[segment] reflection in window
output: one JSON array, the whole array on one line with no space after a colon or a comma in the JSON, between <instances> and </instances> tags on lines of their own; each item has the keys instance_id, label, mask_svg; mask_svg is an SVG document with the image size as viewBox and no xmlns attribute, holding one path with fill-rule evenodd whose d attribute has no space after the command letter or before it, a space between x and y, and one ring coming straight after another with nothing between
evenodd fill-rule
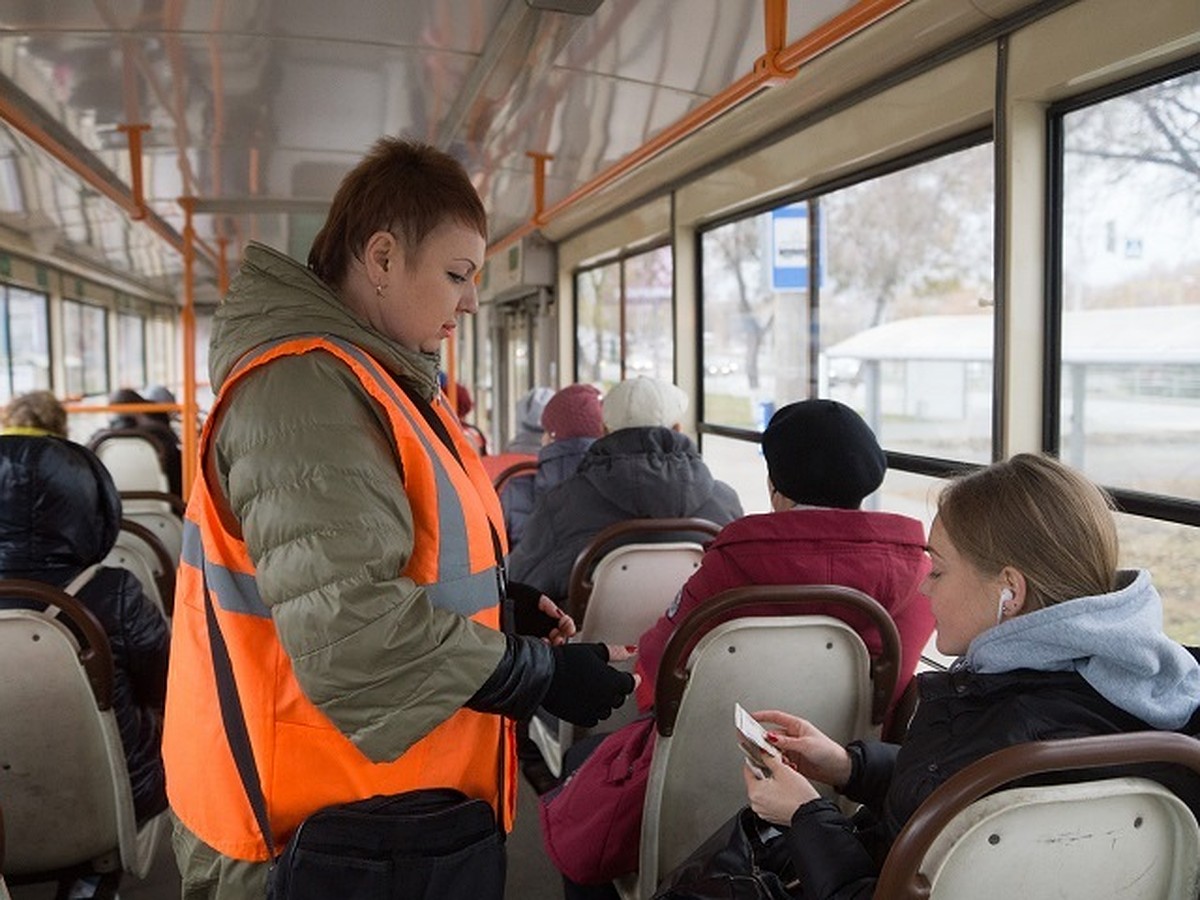
<instances>
[{"instance_id":1,"label":"reflection in window","mask_svg":"<svg viewBox=\"0 0 1200 900\"><path fill-rule=\"evenodd\" d=\"M609 387L622 379L644 375L674 382L673 311L673 262L670 246L664 246L610 263L576 273L577 331L577 380Z\"/></svg>"},{"instance_id":2,"label":"reflection in window","mask_svg":"<svg viewBox=\"0 0 1200 900\"><path fill-rule=\"evenodd\" d=\"M65 391L68 396L84 396L105 395L109 392L106 317L105 309L64 299L62 306L62 318L64 369L66 381Z\"/></svg>"},{"instance_id":3,"label":"reflection in window","mask_svg":"<svg viewBox=\"0 0 1200 900\"><path fill-rule=\"evenodd\" d=\"M1200 499L1200 471L1194 463L1200 434L1200 180L1196 174L1200 140L1195 124L1200 108L1200 73L1192 72L1063 115L1062 360L1059 440L1062 458L1107 485Z\"/></svg>"},{"instance_id":4,"label":"reflection in window","mask_svg":"<svg viewBox=\"0 0 1200 900\"><path fill-rule=\"evenodd\" d=\"M51 387L47 295L0 284L0 354L3 370L0 374L0 400L7 402L14 395L37 389L47 389Z\"/></svg>"},{"instance_id":5,"label":"reflection in window","mask_svg":"<svg viewBox=\"0 0 1200 900\"><path fill-rule=\"evenodd\" d=\"M889 449L947 458L986 462L991 456L993 297L993 180L991 146L984 144L830 193L710 230L702 236L704 418L707 423L761 429L777 406L814 394L840 400L862 413ZM818 261L810 257L813 234L822 250ZM819 309L819 329L810 318L810 305Z\"/></svg>"},{"instance_id":6,"label":"reflection in window","mask_svg":"<svg viewBox=\"0 0 1200 900\"><path fill-rule=\"evenodd\" d=\"M145 358L145 330L144 319L140 316L128 314L120 314L116 317L117 331L117 375L119 384L126 386L141 386L147 384Z\"/></svg>"}]
</instances>

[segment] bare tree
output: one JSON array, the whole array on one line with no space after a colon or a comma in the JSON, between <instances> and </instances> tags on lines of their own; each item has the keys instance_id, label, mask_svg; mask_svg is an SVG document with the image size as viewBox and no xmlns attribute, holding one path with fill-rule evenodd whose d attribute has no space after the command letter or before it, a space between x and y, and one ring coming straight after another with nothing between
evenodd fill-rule
<instances>
[{"instance_id":1,"label":"bare tree","mask_svg":"<svg viewBox=\"0 0 1200 900\"><path fill-rule=\"evenodd\" d=\"M760 385L759 358L761 347L773 324L775 295L764 285L761 276L752 284L751 276L762 272L764 243L757 218L747 218L710 232L712 244L717 253L717 262L733 280L738 323L745 336L745 368L750 389L757 389ZM706 285L716 285L717 279L705 278ZM706 308L715 308L716 304L706 304Z\"/></svg>"},{"instance_id":2,"label":"bare tree","mask_svg":"<svg viewBox=\"0 0 1200 900\"><path fill-rule=\"evenodd\" d=\"M938 312L947 311L944 298L967 297L974 303L991 294L993 248L992 183L990 147L979 147L877 178L823 197L821 203L827 247L828 271L827 289L822 292L822 327L825 339L838 339L845 334L880 324L889 318L889 309L904 298L919 305L919 312L929 312L929 298L938 298Z\"/></svg>"},{"instance_id":3,"label":"bare tree","mask_svg":"<svg viewBox=\"0 0 1200 900\"><path fill-rule=\"evenodd\" d=\"M1065 151L1082 159L1096 161L1103 178L1112 183L1118 183L1134 170L1151 164L1165 176L1157 182L1161 192L1158 199L1181 199L1195 209L1200 209L1200 73L1191 73L1151 85L1140 90L1090 106L1067 116Z\"/></svg>"}]
</instances>

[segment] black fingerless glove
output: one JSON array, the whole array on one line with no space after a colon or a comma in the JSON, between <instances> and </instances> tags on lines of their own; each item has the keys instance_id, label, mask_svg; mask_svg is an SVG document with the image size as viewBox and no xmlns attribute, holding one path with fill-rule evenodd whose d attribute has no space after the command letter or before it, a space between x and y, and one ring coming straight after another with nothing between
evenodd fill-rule
<instances>
[{"instance_id":1,"label":"black fingerless glove","mask_svg":"<svg viewBox=\"0 0 1200 900\"><path fill-rule=\"evenodd\" d=\"M547 638L559 623L557 619L542 612L538 607L542 592L535 587L517 582L509 581L506 586L508 598L511 602L513 633L540 638Z\"/></svg>"},{"instance_id":2,"label":"black fingerless glove","mask_svg":"<svg viewBox=\"0 0 1200 900\"><path fill-rule=\"evenodd\" d=\"M635 682L632 675L617 670L608 665L608 651L606 645L599 643L579 643L552 647L555 668L549 689L542 700L542 706L553 715L582 727L591 727L610 716L613 710L621 706L627 696L634 690Z\"/></svg>"}]
</instances>

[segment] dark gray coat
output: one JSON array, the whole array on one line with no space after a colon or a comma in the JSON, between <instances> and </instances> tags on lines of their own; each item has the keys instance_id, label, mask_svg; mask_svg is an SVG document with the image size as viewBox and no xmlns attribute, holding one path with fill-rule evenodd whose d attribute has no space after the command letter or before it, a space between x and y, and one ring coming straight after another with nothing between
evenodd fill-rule
<instances>
[{"instance_id":1,"label":"dark gray coat","mask_svg":"<svg viewBox=\"0 0 1200 900\"><path fill-rule=\"evenodd\" d=\"M538 498L519 545L510 556L509 573L513 580L534 586L556 600L565 600L572 565L589 540L605 527L624 520L638 518L699 517L723 525L743 515L739 499L731 486L714 479L690 438L667 428L630 428L617 431L595 441L584 456L575 474Z\"/></svg>"}]
</instances>

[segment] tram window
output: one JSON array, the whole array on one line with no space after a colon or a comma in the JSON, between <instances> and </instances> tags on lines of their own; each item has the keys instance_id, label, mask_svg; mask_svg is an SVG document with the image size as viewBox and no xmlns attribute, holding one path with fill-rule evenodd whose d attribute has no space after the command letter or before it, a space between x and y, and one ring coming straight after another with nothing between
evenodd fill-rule
<instances>
[{"instance_id":1,"label":"tram window","mask_svg":"<svg viewBox=\"0 0 1200 900\"><path fill-rule=\"evenodd\" d=\"M154 316L144 321L144 357L146 361L146 376L143 383L150 384L172 385L178 377L175 355L176 339L175 323L172 319L162 316ZM196 320L196 372L201 373L207 372L207 358L211 316L198 316Z\"/></svg>"},{"instance_id":2,"label":"tram window","mask_svg":"<svg viewBox=\"0 0 1200 900\"><path fill-rule=\"evenodd\" d=\"M820 197L827 265L820 297L821 395L840 400L861 412L888 449L923 455L982 462L990 461L993 390L993 161L991 144L965 149Z\"/></svg>"},{"instance_id":3,"label":"tram window","mask_svg":"<svg viewBox=\"0 0 1200 900\"><path fill-rule=\"evenodd\" d=\"M621 380L620 289L620 263L614 263L578 272L576 277L577 325L577 380L610 386Z\"/></svg>"},{"instance_id":4,"label":"tram window","mask_svg":"<svg viewBox=\"0 0 1200 900\"><path fill-rule=\"evenodd\" d=\"M771 510L766 481L767 477L766 466L759 443L709 433L703 435L701 447L705 462L715 478L730 485L737 493L745 514L764 513Z\"/></svg>"},{"instance_id":5,"label":"tram window","mask_svg":"<svg viewBox=\"0 0 1200 900\"><path fill-rule=\"evenodd\" d=\"M673 326L672 303L673 263L671 249L665 246L628 258L625 262L625 377L644 375L674 382Z\"/></svg>"},{"instance_id":6,"label":"tram window","mask_svg":"<svg viewBox=\"0 0 1200 900\"><path fill-rule=\"evenodd\" d=\"M45 294L0 284L0 299L2 306L0 313L0 354L3 360L0 376L0 399L6 402L14 395L37 389L49 389L51 385L48 316L48 301Z\"/></svg>"},{"instance_id":7,"label":"tram window","mask_svg":"<svg viewBox=\"0 0 1200 900\"><path fill-rule=\"evenodd\" d=\"M1200 106L1200 72L1190 72L1063 114L1061 398L1058 437L1061 457L1105 485L1200 500L1200 473L1193 464L1200 435L1200 181L1194 172L1200 153L1194 121Z\"/></svg>"},{"instance_id":8,"label":"tram window","mask_svg":"<svg viewBox=\"0 0 1200 900\"><path fill-rule=\"evenodd\" d=\"M970 148L707 231L702 235L704 422L760 430L778 405L813 394L840 400L863 414L889 450L986 463L991 457L993 317L993 162L990 144ZM819 266L809 256L814 234L821 248ZM811 326L810 306L818 308L819 329Z\"/></svg>"},{"instance_id":9,"label":"tram window","mask_svg":"<svg viewBox=\"0 0 1200 900\"><path fill-rule=\"evenodd\" d=\"M107 394L109 390L106 315L105 309L64 299L62 306L62 347L65 378L65 392L69 395L93 396Z\"/></svg>"},{"instance_id":10,"label":"tram window","mask_svg":"<svg viewBox=\"0 0 1200 900\"><path fill-rule=\"evenodd\" d=\"M117 317L117 376L119 384L138 386L147 384L145 358L145 320L139 316L120 313Z\"/></svg>"},{"instance_id":11,"label":"tram window","mask_svg":"<svg viewBox=\"0 0 1200 900\"><path fill-rule=\"evenodd\" d=\"M644 375L674 382L673 311L673 260L670 246L662 246L577 272L576 277L577 327L577 380L599 384L607 388L623 379Z\"/></svg>"},{"instance_id":12,"label":"tram window","mask_svg":"<svg viewBox=\"0 0 1200 900\"><path fill-rule=\"evenodd\" d=\"M1127 568L1145 568L1151 570L1155 587L1162 597L1164 610L1164 631L1173 638L1187 645L1200 645L1200 549L1197 545L1195 527L1119 513L1116 518L1120 543L1120 566Z\"/></svg>"}]
</instances>

